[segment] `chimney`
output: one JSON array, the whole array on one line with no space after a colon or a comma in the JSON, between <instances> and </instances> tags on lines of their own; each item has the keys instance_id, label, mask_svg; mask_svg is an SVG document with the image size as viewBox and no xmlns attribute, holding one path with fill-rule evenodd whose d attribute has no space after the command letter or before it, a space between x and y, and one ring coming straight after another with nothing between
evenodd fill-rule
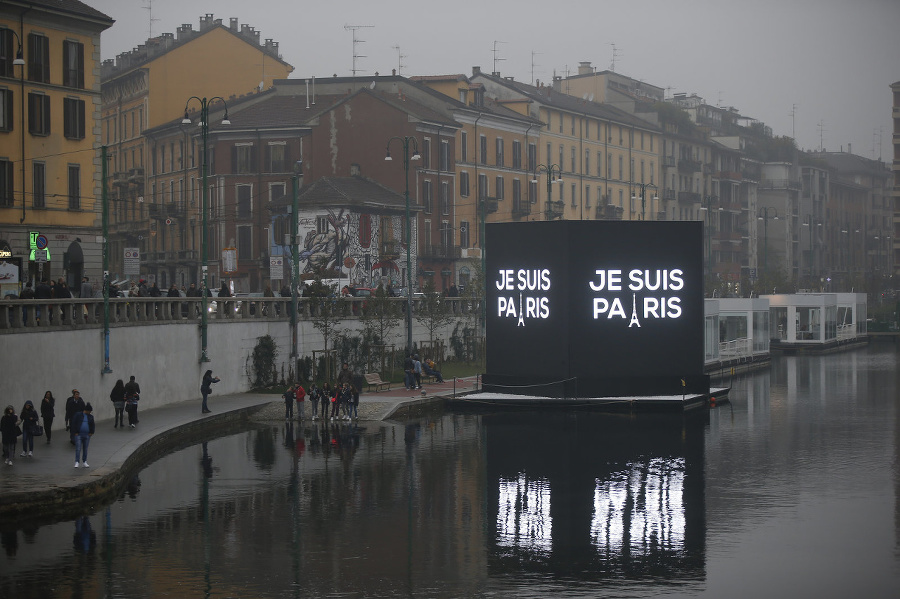
<instances>
[{"instance_id":1,"label":"chimney","mask_svg":"<svg viewBox=\"0 0 900 599\"><path fill-rule=\"evenodd\" d=\"M357 163L352 163L350 166L350 175L354 177L358 177L361 176L361 168L359 164Z\"/></svg>"},{"instance_id":2,"label":"chimney","mask_svg":"<svg viewBox=\"0 0 900 599\"><path fill-rule=\"evenodd\" d=\"M479 75L481 72L481 67L479 66L473 66L472 69L473 76Z\"/></svg>"},{"instance_id":3,"label":"chimney","mask_svg":"<svg viewBox=\"0 0 900 599\"><path fill-rule=\"evenodd\" d=\"M848 154L852 154L852 143L848 142Z\"/></svg>"},{"instance_id":4,"label":"chimney","mask_svg":"<svg viewBox=\"0 0 900 599\"><path fill-rule=\"evenodd\" d=\"M212 13L208 13L203 17L201 17L200 22L200 31L204 32L211 28L213 24L214 16Z\"/></svg>"},{"instance_id":5,"label":"chimney","mask_svg":"<svg viewBox=\"0 0 900 599\"><path fill-rule=\"evenodd\" d=\"M229 19L229 29L233 32L237 32L238 30L238 18L233 17Z\"/></svg>"},{"instance_id":6,"label":"chimney","mask_svg":"<svg viewBox=\"0 0 900 599\"><path fill-rule=\"evenodd\" d=\"M585 75L593 73L593 69L590 61L583 61L579 63L578 70L578 75Z\"/></svg>"}]
</instances>

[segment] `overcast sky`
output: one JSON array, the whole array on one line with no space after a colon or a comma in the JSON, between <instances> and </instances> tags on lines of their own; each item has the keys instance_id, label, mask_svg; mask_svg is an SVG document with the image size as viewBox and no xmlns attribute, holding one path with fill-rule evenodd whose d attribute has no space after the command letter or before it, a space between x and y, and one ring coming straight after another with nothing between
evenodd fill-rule
<instances>
[{"instance_id":1,"label":"overcast sky","mask_svg":"<svg viewBox=\"0 0 900 599\"><path fill-rule=\"evenodd\" d=\"M794 136L802 149L844 150L890 163L892 154L891 83L900 80L900 0L643 0L639 2L598 0L459 0L381 1L339 0L83 0L117 21L102 37L102 58L112 58L163 32L173 32L185 22L198 29L200 16L210 12L227 24L232 16L260 31L260 39L272 38L279 43L283 60L294 66L293 78L349 76L353 68L353 32L345 27L357 25L356 66L359 75L388 74L402 61L401 75L470 73L473 65L527 82L550 80L554 74L576 73L579 61L589 61L599 70L611 69L615 55L615 71L667 89L667 97L674 93L696 93L712 105L736 107L743 115L763 120L778 135Z\"/></svg>"}]
</instances>

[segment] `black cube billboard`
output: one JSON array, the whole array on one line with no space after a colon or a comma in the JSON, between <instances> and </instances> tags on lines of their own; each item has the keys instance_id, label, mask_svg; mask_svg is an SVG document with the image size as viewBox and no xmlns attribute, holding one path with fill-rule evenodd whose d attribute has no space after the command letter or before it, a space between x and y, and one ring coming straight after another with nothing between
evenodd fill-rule
<instances>
[{"instance_id":1,"label":"black cube billboard","mask_svg":"<svg viewBox=\"0 0 900 599\"><path fill-rule=\"evenodd\" d=\"M552 221L490 224L486 225L486 372L483 382L486 390L543 397L629 397L709 392L709 379L704 374L703 237L702 222L628 221Z\"/></svg>"}]
</instances>

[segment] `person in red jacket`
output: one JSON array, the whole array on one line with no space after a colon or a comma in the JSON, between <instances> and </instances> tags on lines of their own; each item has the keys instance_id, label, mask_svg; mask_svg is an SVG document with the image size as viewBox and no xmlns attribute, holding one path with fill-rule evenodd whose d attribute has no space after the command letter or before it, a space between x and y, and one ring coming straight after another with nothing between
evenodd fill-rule
<instances>
[{"instance_id":1,"label":"person in red jacket","mask_svg":"<svg viewBox=\"0 0 900 599\"><path fill-rule=\"evenodd\" d=\"M305 416L304 411L306 391L299 382L295 386L294 393L297 404L298 417L300 421L304 420Z\"/></svg>"}]
</instances>

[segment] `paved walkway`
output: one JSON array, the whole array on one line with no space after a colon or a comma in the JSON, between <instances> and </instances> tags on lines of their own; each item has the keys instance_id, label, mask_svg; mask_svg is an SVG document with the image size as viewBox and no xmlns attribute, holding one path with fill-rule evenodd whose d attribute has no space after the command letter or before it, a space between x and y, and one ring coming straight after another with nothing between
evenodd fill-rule
<instances>
[{"instance_id":1,"label":"paved walkway","mask_svg":"<svg viewBox=\"0 0 900 599\"><path fill-rule=\"evenodd\" d=\"M98 420L89 445L88 468L74 468L74 446L70 443L62 417L55 418L50 445L45 437L35 438L34 457L21 457L22 444L20 436L12 466L0 464L0 518L26 513L51 513L67 514L114 498L128 476L166 450L215 430L236 425L258 414L264 418L276 413L279 420L283 418L283 401L278 395L246 393L226 395L211 395L209 399L210 414L200 414L200 399L178 403L139 412L137 428L114 428L110 419ZM385 420L402 408L439 400L457 393L475 390L475 377L457 380L455 388L453 381L426 384L424 391L406 391L402 385L392 385L393 389L360 394L359 420ZM265 409L275 401L278 408Z\"/></svg>"}]
</instances>

